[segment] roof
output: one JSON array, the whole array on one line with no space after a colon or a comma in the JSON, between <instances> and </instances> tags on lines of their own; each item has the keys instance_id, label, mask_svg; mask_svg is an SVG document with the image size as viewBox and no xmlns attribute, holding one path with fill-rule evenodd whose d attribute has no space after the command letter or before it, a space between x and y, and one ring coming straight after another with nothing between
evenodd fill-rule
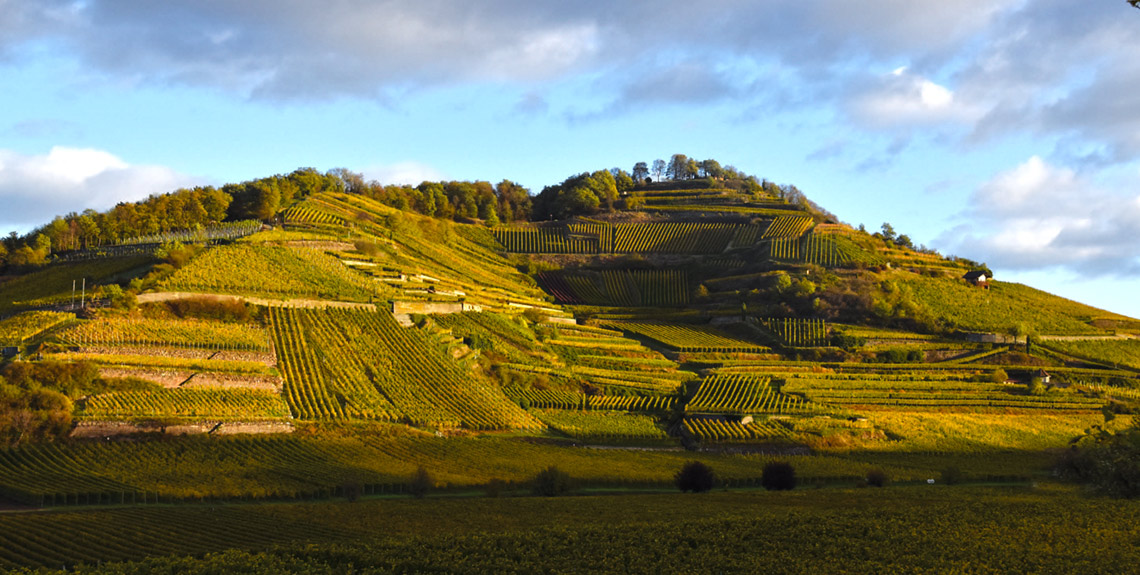
<instances>
[{"instance_id":1,"label":"roof","mask_svg":"<svg viewBox=\"0 0 1140 575\"><path fill-rule=\"evenodd\" d=\"M991 275L985 271L982 270L968 271L963 277L964 279L972 281L976 281L980 280L984 281L984 280Z\"/></svg>"}]
</instances>

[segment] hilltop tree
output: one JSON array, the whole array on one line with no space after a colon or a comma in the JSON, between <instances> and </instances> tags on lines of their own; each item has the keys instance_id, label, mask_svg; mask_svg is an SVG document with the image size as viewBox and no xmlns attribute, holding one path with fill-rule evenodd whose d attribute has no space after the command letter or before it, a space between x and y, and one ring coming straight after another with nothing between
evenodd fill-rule
<instances>
[{"instance_id":1,"label":"hilltop tree","mask_svg":"<svg viewBox=\"0 0 1140 575\"><path fill-rule=\"evenodd\" d=\"M661 159L656 159L653 163L652 170L655 181L661 181L667 169L667 165L665 161Z\"/></svg>"},{"instance_id":2,"label":"hilltop tree","mask_svg":"<svg viewBox=\"0 0 1140 575\"><path fill-rule=\"evenodd\" d=\"M700 175L703 177L716 178L723 178L725 171L716 159L709 159L701 162L699 166Z\"/></svg>"},{"instance_id":3,"label":"hilltop tree","mask_svg":"<svg viewBox=\"0 0 1140 575\"><path fill-rule=\"evenodd\" d=\"M611 172L603 169L593 173L583 173L569 178L560 184L546 187L534 200L534 219L562 219L579 215L591 215L604 208L609 211L613 211L618 195L617 183Z\"/></svg>"},{"instance_id":4,"label":"hilltop tree","mask_svg":"<svg viewBox=\"0 0 1140 575\"><path fill-rule=\"evenodd\" d=\"M886 241L890 242L895 241L896 237L896 232L891 224L884 222L881 227L881 237Z\"/></svg>"},{"instance_id":5,"label":"hilltop tree","mask_svg":"<svg viewBox=\"0 0 1140 575\"><path fill-rule=\"evenodd\" d=\"M646 162L637 162L633 168L631 176L636 183L643 183L649 175L649 169Z\"/></svg>"},{"instance_id":6,"label":"hilltop tree","mask_svg":"<svg viewBox=\"0 0 1140 575\"><path fill-rule=\"evenodd\" d=\"M667 169L666 175L674 181L687 180L696 177L699 169L696 161L689 158L683 154L674 154L672 157Z\"/></svg>"}]
</instances>

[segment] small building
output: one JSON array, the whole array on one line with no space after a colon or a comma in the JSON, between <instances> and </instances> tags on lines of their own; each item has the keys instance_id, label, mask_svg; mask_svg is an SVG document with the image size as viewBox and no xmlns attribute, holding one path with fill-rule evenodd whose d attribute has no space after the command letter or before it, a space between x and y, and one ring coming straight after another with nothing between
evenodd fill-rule
<instances>
[{"instance_id":1,"label":"small building","mask_svg":"<svg viewBox=\"0 0 1140 575\"><path fill-rule=\"evenodd\" d=\"M1034 375L1041 380L1042 383L1047 385L1050 384L1051 379L1051 375L1043 369L1039 369Z\"/></svg>"},{"instance_id":2,"label":"small building","mask_svg":"<svg viewBox=\"0 0 1140 575\"><path fill-rule=\"evenodd\" d=\"M987 289L989 288L989 281L991 278L987 272L983 270L974 270L966 273L962 278L973 285Z\"/></svg>"}]
</instances>

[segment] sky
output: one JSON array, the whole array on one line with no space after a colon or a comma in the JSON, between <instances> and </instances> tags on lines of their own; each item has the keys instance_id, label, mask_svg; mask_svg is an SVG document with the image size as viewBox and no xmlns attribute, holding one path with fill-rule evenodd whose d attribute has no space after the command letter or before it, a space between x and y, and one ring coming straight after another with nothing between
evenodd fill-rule
<instances>
[{"instance_id":1,"label":"sky","mask_svg":"<svg viewBox=\"0 0 1140 575\"><path fill-rule=\"evenodd\" d=\"M1123 0L861 0L628 0L622 1L468 0L173 0L157 2L110 0L0 0L0 232L26 232L61 213L98 209L187 186L242 181L303 168L346 168L386 184L445 179L520 182L535 193L576 173L666 159L676 153L718 162L781 184L792 184L845 222L877 231L884 221L922 245L989 264L999 280L1017 281L1132 317L1140 317L1140 50L1140 11Z\"/></svg>"}]
</instances>

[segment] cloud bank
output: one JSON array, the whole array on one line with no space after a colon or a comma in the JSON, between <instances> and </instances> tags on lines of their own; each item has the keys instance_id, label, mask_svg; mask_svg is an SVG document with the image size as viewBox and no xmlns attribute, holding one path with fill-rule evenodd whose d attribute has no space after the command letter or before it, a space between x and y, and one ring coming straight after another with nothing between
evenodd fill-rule
<instances>
[{"instance_id":1,"label":"cloud bank","mask_svg":"<svg viewBox=\"0 0 1140 575\"><path fill-rule=\"evenodd\" d=\"M105 210L120 202L139 200L156 193L163 193L198 183L191 178L159 166L133 166L103 150L54 147L45 155L25 155L7 150L0 150L0 197L4 207L0 211L0 231L29 232L28 222L47 223L57 215L86 209Z\"/></svg>"},{"instance_id":2,"label":"cloud bank","mask_svg":"<svg viewBox=\"0 0 1140 575\"><path fill-rule=\"evenodd\" d=\"M1081 276L1104 277L1140 277L1140 193L1106 190L1071 169L1055 166L1036 156L1014 168L997 175L977 189L970 198L970 208L962 214L964 222L940 239L941 243L954 246L959 253L980 254L991 265L1010 270L1065 269Z\"/></svg>"}]
</instances>

